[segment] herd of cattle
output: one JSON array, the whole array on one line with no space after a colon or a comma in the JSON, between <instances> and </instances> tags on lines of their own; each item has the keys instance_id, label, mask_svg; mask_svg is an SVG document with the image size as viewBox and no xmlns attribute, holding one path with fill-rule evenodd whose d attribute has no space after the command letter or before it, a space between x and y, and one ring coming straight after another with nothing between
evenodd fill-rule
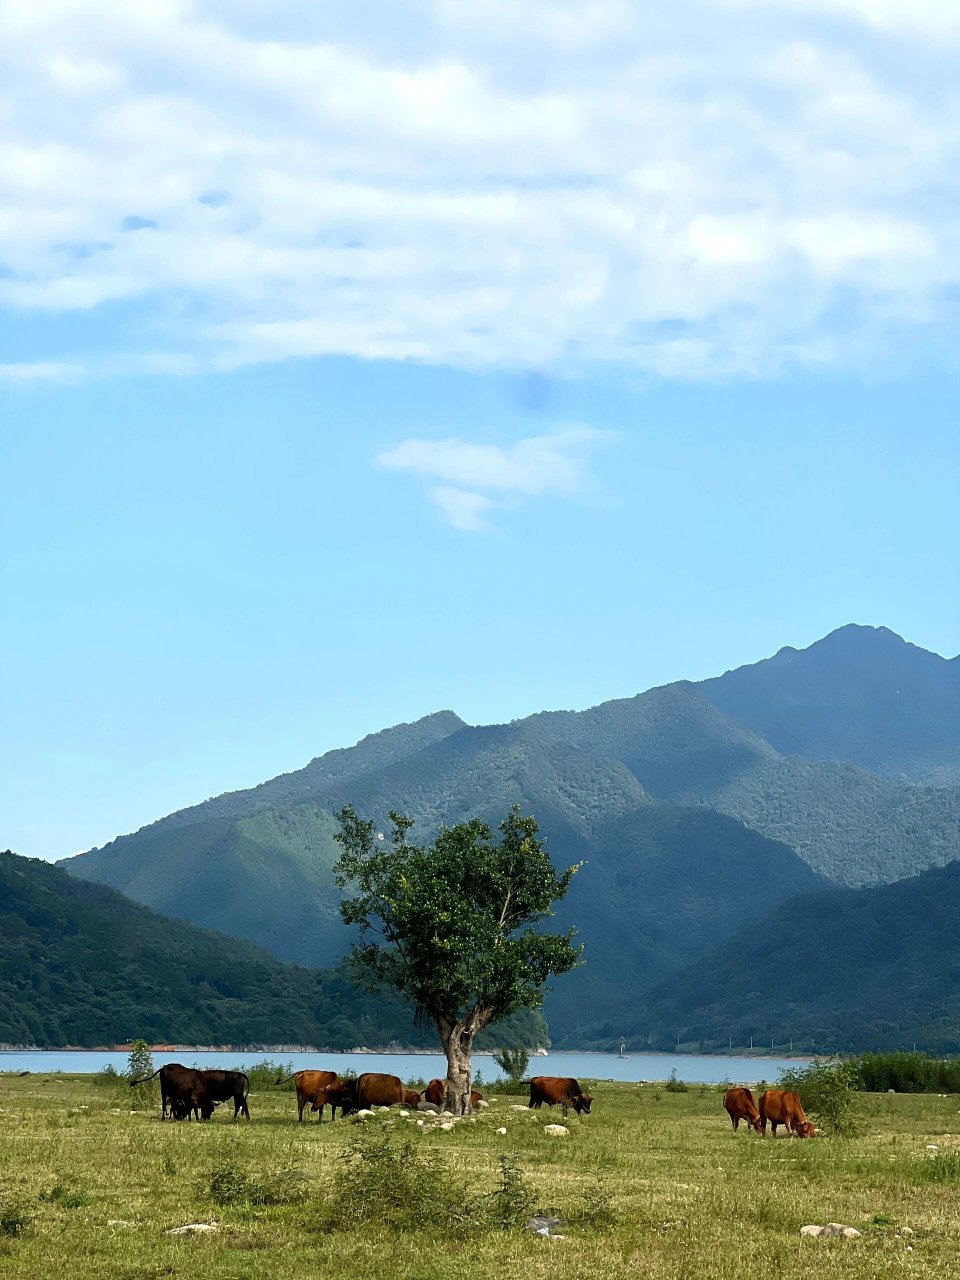
<instances>
[{"instance_id":1,"label":"herd of cattle","mask_svg":"<svg viewBox=\"0 0 960 1280\"><path fill-rule=\"evenodd\" d=\"M445 1082L434 1078L422 1093L405 1087L399 1076L379 1073L367 1073L342 1081L334 1071L305 1070L277 1078L276 1085L294 1079L299 1122L308 1104L322 1122L324 1108L329 1104L334 1121L338 1108L343 1116L373 1107L407 1106L412 1109L440 1110L445 1098ZM249 1081L244 1071L191 1068L175 1063L162 1066L150 1076L131 1082L131 1087L158 1076L161 1090L161 1119L210 1119L217 1104L233 1100L235 1121L241 1114L250 1119L248 1104ZM804 1138L814 1135L816 1127L806 1118L798 1094L789 1090L767 1089L756 1102L749 1087L731 1087L724 1093L723 1104L736 1131L742 1119L763 1136L769 1121L774 1137L781 1123L788 1133ZM560 1105L565 1115L571 1106L579 1116L590 1112L592 1099L573 1078L539 1076L530 1080L529 1108ZM485 1101L481 1094L473 1089L470 1100L472 1109Z\"/></svg>"},{"instance_id":2,"label":"herd of cattle","mask_svg":"<svg viewBox=\"0 0 960 1280\"><path fill-rule=\"evenodd\" d=\"M379 1073L364 1073L355 1078L341 1080L334 1071L304 1070L276 1080L276 1086L294 1079L300 1123L307 1105L322 1119L325 1106L329 1105L334 1121L338 1108L343 1116L368 1108L398 1105L438 1111L444 1103L445 1082L433 1079L422 1093L405 1087L398 1076ZM244 1071L204 1070L173 1063L161 1067L151 1075L131 1082L131 1088L159 1076L161 1095L161 1119L209 1119L217 1105L230 1100L234 1101L234 1121L242 1114L250 1118L248 1105L249 1081ZM578 1114L590 1112L591 1096L583 1092L575 1078L536 1077L530 1080L530 1108L538 1108L544 1105L561 1105L565 1114L571 1105ZM482 1094L472 1089L470 1098L471 1110L484 1102Z\"/></svg>"}]
</instances>

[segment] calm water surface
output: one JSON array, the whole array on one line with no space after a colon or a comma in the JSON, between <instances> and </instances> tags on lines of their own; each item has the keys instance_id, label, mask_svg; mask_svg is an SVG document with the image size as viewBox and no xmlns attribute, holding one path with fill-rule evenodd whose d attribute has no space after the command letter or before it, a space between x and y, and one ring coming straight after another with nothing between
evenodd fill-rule
<instances>
[{"instance_id":1,"label":"calm water surface","mask_svg":"<svg viewBox=\"0 0 960 1280\"><path fill-rule=\"evenodd\" d=\"M680 1079L690 1082L714 1084L726 1081L752 1083L762 1079L775 1083L781 1069L806 1065L809 1059L791 1059L659 1054L634 1054L622 1059L610 1054L591 1052L555 1052L530 1058L529 1075L557 1075L630 1082L665 1080L674 1069ZM276 1062L291 1063L294 1069L315 1068L357 1072L371 1071L395 1074L404 1079L445 1076L446 1060L441 1054L312 1053L202 1052L183 1050L172 1053L153 1053L155 1067L174 1061L197 1067L248 1067L267 1056ZM127 1067L127 1053L104 1051L51 1051L0 1051L0 1072L93 1073L110 1063L119 1071ZM474 1054L474 1068L487 1079L499 1076L499 1070L488 1055Z\"/></svg>"}]
</instances>

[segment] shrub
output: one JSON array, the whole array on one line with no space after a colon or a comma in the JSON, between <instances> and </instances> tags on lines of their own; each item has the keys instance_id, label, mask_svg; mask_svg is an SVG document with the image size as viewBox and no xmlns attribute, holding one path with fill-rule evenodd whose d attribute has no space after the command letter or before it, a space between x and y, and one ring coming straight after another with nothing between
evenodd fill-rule
<instances>
[{"instance_id":1,"label":"shrub","mask_svg":"<svg viewBox=\"0 0 960 1280\"><path fill-rule=\"evenodd\" d=\"M920 1180L934 1183L956 1185L960 1180L960 1152L954 1151L939 1154L928 1160L924 1160L920 1165Z\"/></svg>"},{"instance_id":2,"label":"shrub","mask_svg":"<svg viewBox=\"0 0 960 1280\"><path fill-rule=\"evenodd\" d=\"M676 1069L673 1069L669 1077L664 1086L666 1091L672 1093L684 1093L688 1092L688 1085L683 1081L678 1079Z\"/></svg>"},{"instance_id":3,"label":"shrub","mask_svg":"<svg viewBox=\"0 0 960 1280\"><path fill-rule=\"evenodd\" d=\"M857 1131L851 1112L855 1090L859 1087L860 1079L857 1063L852 1061L834 1060L814 1063L805 1068L789 1068L780 1073L779 1087L793 1090L799 1095L804 1109L815 1114L821 1125L834 1135L847 1136Z\"/></svg>"},{"instance_id":4,"label":"shrub","mask_svg":"<svg viewBox=\"0 0 960 1280\"><path fill-rule=\"evenodd\" d=\"M23 1204L18 1201L11 1200L0 1202L0 1234L9 1238L15 1238L23 1233L31 1220L29 1213Z\"/></svg>"},{"instance_id":5,"label":"shrub","mask_svg":"<svg viewBox=\"0 0 960 1280\"><path fill-rule=\"evenodd\" d=\"M277 1085L277 1081L284 1077L291 1076L295 1071L293 1063L289 1061L285 1063L278 1062L265 1058L243 1069L247 1075L251 1092L261 1092L294 1087L291 1081L284 1085Z\"/></svg>"},{"instance_id":6,"label":"shrub","mask_svg":"<svg viewBox=\"0 0 960 1280\"><path fill-rule=\"evenodd\" d=\"M248 1206L289 1204L301 1201L305 1194L302 1184L293 1172L281 1170L273 1173L251 1174L234 1162L229 1161L211 1170L207 1183L207 1189L215 1203L221 1206L239 1205Z\"/></svg>"},{"instance_id":7,"label":"shrub","mask_svg":"<svg viewBox=\"0 0 960 1280\"><path fill-rule=\"evenodd\" d=\"M152 1082L147 1084L147 1077L151 1076L155 1070L151 1052L148 1043L142 1039L136 1039L132 1041L127 1068L124 1075L134 1090L136 1101L145 1102L150 1100ZM135 1080L142 1082L134 1085Z\"/></svg>"},{"instance_id":8,"label":"shrub","mask_svg":"<svg viewBox=\"0 0 960 1280\"><path fill-rule=\"evenodd\" d=\"M506 1078L512 1085L516 1085L523 1081L527 1074L529 1066L529 1052L523 1048L510 1049L504 1047L492 1055L494 1061L504 1074Z\"/></svg>"},{"instance_id":9,"label":"shrub","mask_svg":"<svg viewBox=\"0 0 960 1280\"><path fill-rule=\"evenodd\" d=\"M861 1080L860 1088L872 1092L885 1092L892 1089L899 1093L944 1092L960 1092L960 1060L936 1058L917 1052L864 1053L856 1061Z\"/></svg>"},{"instance_id":10,"label":"shrub","mask_svg":"<svg viewBox=\"0 0 960 1280\"><path fill-rule=\"evenodd\" d=\"M521 1225L530 1212L534 1197L519 1166L508 1156L499 1157L499 1183L491 1193L474 1194L463 1179L436 1152L425 1150L421 1142L375 1130L361 1130L341 1155L342 1170L337 1179L335 1194L325 1202L319 1214L321 1230L348 1229L374 1223L403 1231L423 1229L462 1238L492 1230L507 1230Z\"/></svg>"}]
</instances>

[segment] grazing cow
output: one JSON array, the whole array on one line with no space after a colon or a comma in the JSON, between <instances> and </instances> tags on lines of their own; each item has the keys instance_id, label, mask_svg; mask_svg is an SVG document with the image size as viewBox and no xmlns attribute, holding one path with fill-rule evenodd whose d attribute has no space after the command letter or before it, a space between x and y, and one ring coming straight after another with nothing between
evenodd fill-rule
<instances>
[{"instance_id":1,"label":"grazing cow","mask_svg":"<svg viewBox=\"0 0 960 1280\"><path fill-rule=\"evenodd\" d=\"M413 1089L405 1088L403 1102L406 1107L417 1108L421 1100L421 1093Z\"/></svg>"},{"instance_id":2,"label":"grazing cow","mask_svg":"<svg viewBox=\"0 0 960 1280\"><path fill-rule=\"evenodd\" d=\"M214 1106L222 1102L233 1100L235 1108L234 1122L242 1112L249 1121L250 1117L247 1101L249 1082L247 1075L243 1071L216 1069L207 1069L200 1073L203 1079L203 1087L210 1113L204 1113L204 1118L209 1118ZM204 1108L202 1101L200 1105L203 1112Z\"/></svg>"},{"instance_id":3,"label":"grazing cow","mask_svg":"<svg viewBox=\"0 0 960 1280\"><path fill-rule=\"evenodd\" d=\"M538 1109L545 1103L550 1106L560 1105L566 1117L569 1105L573 1107L579 1117L583 1113L590 1113L592 1096L583 1092L577 1080L570 1078L541 1076L530 1079L530 1096L529 1107Z\"/></svg>"},{"instance_id":4,"label":"grazing cow","mask_svg":"<svg viewBox=\"0 0 960 1280\"><path fill-rule=\"evenodd\" d=\"M404 1086L399 1077L380 1073L362 1073L357 1080L357 1105L359 1109L381 1106L404 1105Z\"/></svg>"},{"instance_id":5,"label":"grazing cow","mask_svg":"<svg viewBox=\"0 0 960 1280\"><path fill-rule=\"evenodd\" d=\"M734 1131L737 1131L741 1119L745 1119L757 1133L762 1133L760 1114L750 1088L743 1087L733 1087L726 1090L723 1099L723 1106L731 1118Z\"/></svg>"},{"instance_id":6,"label":"grazing cow","mask_svg":"<svg viewBox=\"0 0 960 1280\"><path fill-rule=\"evenodd\" d=\"M579 1116L583 1110L590 1116L590 1104L593 1100L588 1093L584 1093L572 1075L535 1075L530 1082L530 1107L542 1107L546 1102L548 1107L563 1107L563 1115L567 1115L567 1107L572 1107Z\"/></svg>"},{"instance_id":7,"label":"grazing cow","mask_svg":"<svg viewBox=\"0 0 960 1280\"><path fill-rule=\"evenodd\" d=\"M161 1120L165 1120L169 1109L171 1119L189 1118L192 1111L200 1110L206 1119L213 1113L213 1105L208 1098L202 1071L176 1063L169 1063L159 1068L148 1077L131 1081L130 1088L158 1076L161 1090Z\"/></svg>"},{"instance_id":8,"label":"grazing cow","mask_svg":"<svg viewBox=\"0 0 960 1280\"><path fill-rule=\"evenodd\" d=\"M423 1095L423 1099L438 1107L443 1107L446 1091L446 1082L436 1078L431 1080ZM475 1108L479 1102L483 1100L483 1095L476 1090L471 1090L470 1101L471 1109Z\"/></svg>"},{"instance_id":9,"label":"grazing cow","mask_svg":"<svg viewBox=\"0 0 960 1280\"><path fill-rule=\"evenodd\" d=\"M325 1097L331 1108L331 1119L335 1121L337 1108L341 1109L343 1117L360 1108L357 1098L357 1079L350 1080L339 1080L327 1087Z\"/></svg>"},{"instance_id":10,"label":"grazing cow","mask_svg":"<svg viewBox=\"0 0 960 1280\"><path fill-rule=\"evenodd\" d=\"M307 1103L311 1103L311 1110L318 1112L318 1123L322 1121L322 1115L327 1099L327 1089L338 1081L337 1073L327 1070L305 1070L286 1077L278 1077L275 1084L285 1083L289 1078L294 1078L298 1107L298 1121L302 1122L304 1109Z\"/></svg>"},{"instance_id":11,"label":"grazing cow","mask_svg":"<svg viewBox=\"0 0 960 1280\"><path fill-rule=\"evenodd\" d=\"M803 1138L811 1137L815 1132L815 1127L805 1116L800 1099L796 1093L790 1090L770 1089L761 1094L759 1101L759 1113L761 1121L761 1133L765 1136L767 1122L770 1122L773 1135L775 1138L778 1124L783 1123L788 1133Z\"/></svg>"}]
</instances>

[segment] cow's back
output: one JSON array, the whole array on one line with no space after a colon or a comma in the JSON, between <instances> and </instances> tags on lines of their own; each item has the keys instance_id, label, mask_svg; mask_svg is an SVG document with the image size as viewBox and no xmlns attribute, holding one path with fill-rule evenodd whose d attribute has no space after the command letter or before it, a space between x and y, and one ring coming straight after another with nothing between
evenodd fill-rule
<instances>
[{"instance_id":1,"label":"cow's back","mask_svg":"<svg viewBox=\"0 0 960 1280\"><path fill-rule=\"evenodd\" d=\"M399 1077L381 1073L365 1073L359 1076L357 1083L357 1099L359 1107L399 1105L403 1103L403 1084Z\"/></svg>"}]
</instances>

